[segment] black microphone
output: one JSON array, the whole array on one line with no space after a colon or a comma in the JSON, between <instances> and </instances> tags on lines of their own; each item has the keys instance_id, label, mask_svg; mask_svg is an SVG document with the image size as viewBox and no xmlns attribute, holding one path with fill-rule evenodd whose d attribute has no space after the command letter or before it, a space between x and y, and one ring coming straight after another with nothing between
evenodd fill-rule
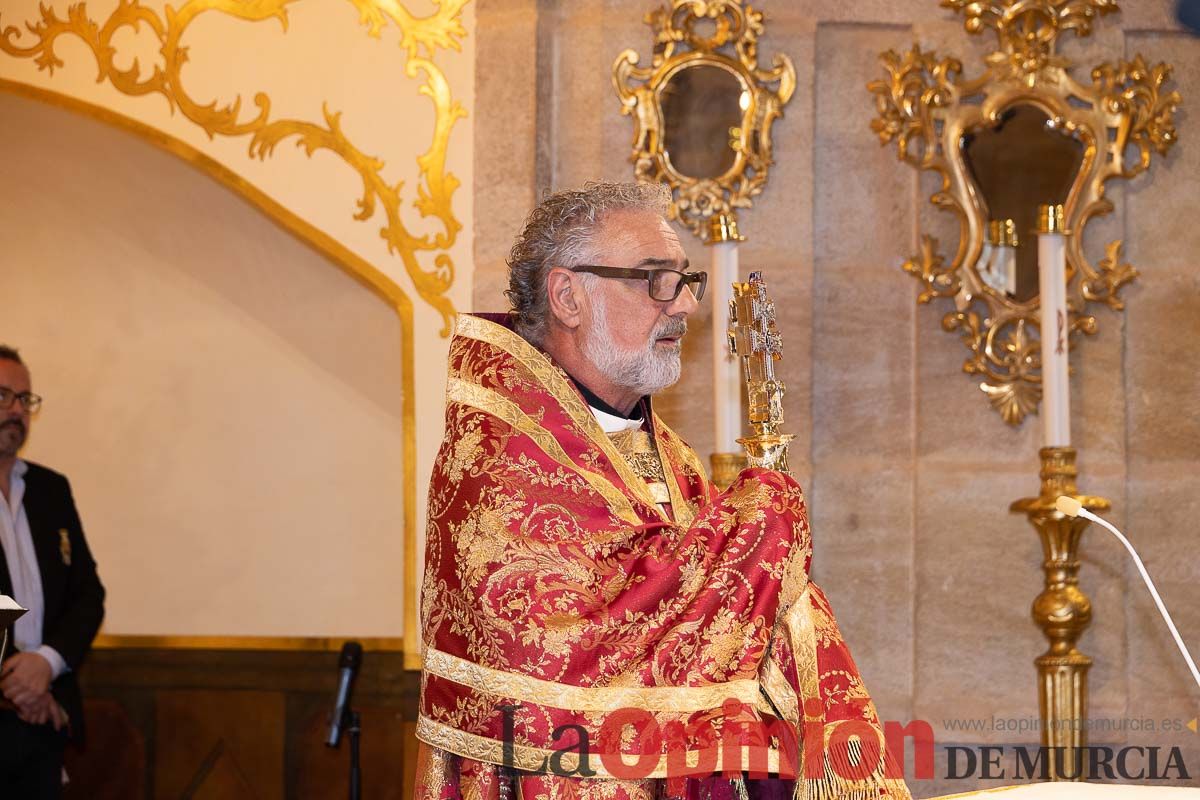
<instances>
[{"instance_id":1,"label":"black microphone","mask_svg":"<svg viewBox=\"0 0 1200 800\"><path fill-rule=\"evenodd\" d=\"M339 681L333 714L326 743L330 747L337 747L340 741L343 725L349 705L354 681L362 661L362 645L355 641L348 641L343 645L339 659Z\"/></svg>"}]
</instances>

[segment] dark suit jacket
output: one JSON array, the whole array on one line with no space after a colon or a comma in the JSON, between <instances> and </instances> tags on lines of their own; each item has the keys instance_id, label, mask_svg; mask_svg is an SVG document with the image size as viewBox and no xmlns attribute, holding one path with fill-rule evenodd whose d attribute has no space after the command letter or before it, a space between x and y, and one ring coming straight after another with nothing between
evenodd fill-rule
<instances>
[{"instance_id":1,"label":"dark suit jacket","mask_svg":"<svg viewBox=\"0 0 1200 800\"><path fill-rule=\"evenodd\" d=\"M43 643L52 647L62 656L69 669L52 684L52 693L70 716L73 738L83 738L83 713L78 674L103 619L105 591L98 577L95 563L87 545L68 481L63 475L33 463L28 463L23 504L27 516L41 574L44 603ZM12 595L12 582L5 554L0 547L0 593ZM62 532L66 530L70 558L65 557ZM10 655L13 632L9 629Z\"/></svg>"}]
</instances>

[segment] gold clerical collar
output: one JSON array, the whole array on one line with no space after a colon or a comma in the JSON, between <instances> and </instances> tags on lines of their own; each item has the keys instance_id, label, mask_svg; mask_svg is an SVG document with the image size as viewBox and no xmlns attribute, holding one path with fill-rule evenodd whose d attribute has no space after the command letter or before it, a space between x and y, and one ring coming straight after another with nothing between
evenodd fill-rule
<instances>
[{"instance_id":1,"label":"gold clerical collar","mask_svg":"<svg viewBox=\"0 0 1200 800\"><path fill-rule=\"evenodd\" d=\"M630 466L633 472L644 480L655 502L659 504L670 504L671 500L663 465L651 434L643 430L623 430L607 434L613 445Z\"/></svg>"}]
</instances>

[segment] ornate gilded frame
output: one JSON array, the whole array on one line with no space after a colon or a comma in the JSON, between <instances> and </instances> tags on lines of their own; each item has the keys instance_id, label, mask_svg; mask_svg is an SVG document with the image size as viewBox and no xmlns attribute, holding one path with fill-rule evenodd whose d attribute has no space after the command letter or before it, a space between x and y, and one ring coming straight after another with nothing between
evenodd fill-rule
<instances>
[{"instance_id":1,"label":"ornate gilded frame","mask_svg":"<svg viewBox=\"0 0 1200 800\"><path fill-rule=\"evenodd\" d=\"M974 35L989 27L997 34L998 48L985 56L985 71L978 78L965 79L961 62L951 57L940 59L915 44L904 56L890 50L880 55L887 77L866 86L876 99L878 115L870 124L884 145L896 141L899 159L920 170L938 173L942 184L929 198L934 207L954 213L960 222L960 235L953 261L947 266L934 236L920 235L920 252L906 260L902 268L922 283L919 304L940 297L954 298L956 307L941 320L946 332L959 332L970 352L962 367L966 373L983 377L980 387L1007 423L1017 425L1041 402L1040 345L1027 329L1038 326L1038 299L1019 304L985 285L974 267L983 247L987 223L986 206L967 166L959 143L964 132L999 121L1002 113L1016 105L1029 104L1044 112L1056 127L1077 137L1084 145L1083 160L1065 202L1068 303L1072 334L1094 334L1098 327L1089 305L1099 303L1121 311L1120 290L1139 273L1122 259L1120 239L1107 243L1105 257L1092 265L1082 250L1083 230L1092 218L1113 212L1115 206L1105 195L1105 182L1115 178L1130 179L1149 169L1152 151L1164 156L1176 140L1173 115L1181 99L1177 92L1164 90L1172 69L1163 62L1150 67L1140 54L1130 61L1104 62L1091 70L1091 84L1080 83L1071 75L1072 61L1056 53L1057 39L1068 30L1087 37L1097 16L1117 11L1116 0L942 0L942 6L964 13L966 30Z\"/></svg>"},{"instance_id":2,"label":"ornate gilded frame","mask_svg":"<svg viewBox=\"0 0 1200 800\"><path fill-rule=\"evenodd\" d=\"M795 67L785 54L775 54L770 70L758 67L757 42L763 31L763 14L738 0L673 0L670 8L662 7L646 15L645 23L655 30L654 54L650 67L638 67L639 55L632 48L621 52L613 66L612 81L621 103L621 111L636 120L631 157L638 181L667 183L673 191L671 214L705 241L709 234L709 219L714 215L729 214L733 208L748 208L765 185L772 160L771 126L795 91ZM731 73L741 84L747 97L740 127L732 131L731 145L736 153L732 167L716 178L696 178L683 175L673 166L663 140L664 124L661 91L680 70L711 65ZM702 20L713 26L709 37L696 30Z\"/></svg>"}]
</instances>

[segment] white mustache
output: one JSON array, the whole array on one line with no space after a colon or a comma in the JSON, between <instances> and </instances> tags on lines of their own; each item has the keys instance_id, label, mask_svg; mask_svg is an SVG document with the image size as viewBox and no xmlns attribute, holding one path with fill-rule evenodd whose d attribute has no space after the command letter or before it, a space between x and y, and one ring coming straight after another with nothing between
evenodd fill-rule
<instances>
[{"instance_id":1,"label":"white mustache","mask_svg":"<svg viewBox=\"0 0 1200 800\"><path fill-rule=\"evenodd\" d=\"M673 338L685 336L687 332L687 321L671 319L664 323L655 330L651 341L663 338Z\"/></svg>"}]
</instances>

